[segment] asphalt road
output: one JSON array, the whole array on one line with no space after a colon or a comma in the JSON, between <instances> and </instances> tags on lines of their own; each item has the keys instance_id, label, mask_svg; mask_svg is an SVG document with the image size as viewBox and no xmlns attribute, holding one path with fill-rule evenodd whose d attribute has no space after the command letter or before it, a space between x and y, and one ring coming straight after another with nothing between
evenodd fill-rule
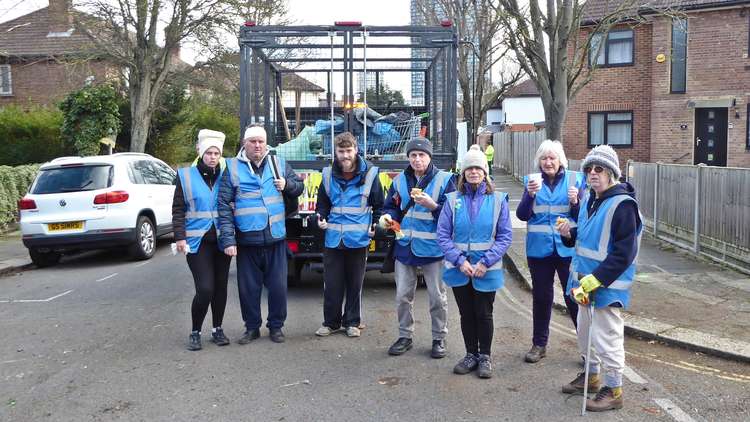
<instances>
[{"instance_id":1,"label":"asphalt road","mask_svg":"<svg viewBox=\"0 0 750 422\"><path fill-rule=\"evenodd\" d=\"M430 332L426 291L418 291L416 304L417 330L414 349L400 357L389 357L385 350L397 338L393 277L369 272L363 297L365 327L361 338L351 339L339 334L324 339L313 336L322 319L322 282L319 274L308 274L302 286L290 290L286 344L272 344L263 328L263 337L248 345L218 348L204 339L204 350L189 353L184 346L190 326L189 308L193 293L192 279L183 257L172 257L167 243L162 243L154 260L139 262L128 261L120 252L89 253L68 259L53 269L36 269L0 278L0 421L216 420L237 421L327 421L392 420L429 421L516 420L537 421L580 420L581 396L569 397L558 392L562 384L574 378L580 367L569 319L556 313L547 358L532 366L521 360L530 345L530 295L507 275L506 289L496 296L493 356L496 376L490 380L451 374L453 364L464 355L455 303L449 293L449 357L438 361L429 358ZM629 337L626 342L628 368L625 384L625 408L620 411L586 415L590 420L665 421L750 421L750 368L745 365ZM236 340L243 331L233 269L230 275L229 301L224 326L229 337ZM211 329L209 314L203 332Z\"/></svg>"}]
</instances>

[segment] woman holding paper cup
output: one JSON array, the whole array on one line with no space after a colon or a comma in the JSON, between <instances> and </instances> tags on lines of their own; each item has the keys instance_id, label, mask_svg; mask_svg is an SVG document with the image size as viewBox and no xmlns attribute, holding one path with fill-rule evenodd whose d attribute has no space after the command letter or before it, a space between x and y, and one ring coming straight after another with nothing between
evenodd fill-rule
<instances>
[{"instance_id":1,"label":"woman holding paper cup","mask_svg":"<svg viewBox=\"0 0 750 422\"><path fill-rule=\"evenodd\" d=\"M218 183L224 167L224 160L221 156L225 137L223 133L202 128L198 135L198 158L191 167L179 169L173 201L172 214L176 251L186 255L187 262L193 276L196 292L191 305L192 328L186 349L193 351L201 349L201 328L210 305L212 311L213 327L211 341L220 346L228 345L231 341L224 335L222 324L227 298L227 286L231 256L226 255L218 246L216 217L217 213Z\"/></svg>"},{"instance_id":2,"label":"woman holding paper cup","mask_svg":"<svg viewBox=\"0 0 750 422\"><path fill-rule=\"evenodd\" d=\"M445 284L452 288L459 311L461 328L467 355L454 366L454 373L463 375L476 370L480 378L492 378L491 349L494 328L493 319L493 307L496 291L502 288L504 283L502 258L512 241L512 231L509 215L507 193L496 192L488 176L488 167L486 158L477 145L473 145L463 157L462 168L456 191L446 194L446 202L439 217L437 229L438 243L444 254L444 268L443 277Z\"/></svg>"},{"instance_id":3,"label":"woman holding paper cup","mask_svg":"<svg viewBox=\"0 0 750 422\"><path fill-rule=\"evenodd\" d=\"M554 296L554 277L556 272L561 282L563 292L566 292L569 269L574 250L564 245L555 227L558 219L571 220L571 225L578 214L579 199L584 189L584 179L582 174L567 170L568 164L561 142L546 140L538 147L533 164L541 171L524 177L525 191L516 211L516 216L523 221L527 221L526 251L528 264L532 278L533 314L533 329L532 346L525 356L525 362L535 363L545 357L549 334L549 327ZM566 306L574 325L576 325L578 306L568 295L564 295Z\"/></svg>"}]
</instances>

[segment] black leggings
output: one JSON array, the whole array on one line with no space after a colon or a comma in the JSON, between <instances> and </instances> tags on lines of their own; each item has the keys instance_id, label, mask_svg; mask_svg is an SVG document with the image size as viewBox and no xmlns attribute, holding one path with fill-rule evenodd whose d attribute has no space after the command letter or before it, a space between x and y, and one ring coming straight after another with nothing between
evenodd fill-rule
<instances>
[{"instance_id":1,"label":"black leggings","mask_svg":"<svg viewBox=\"0 0 750 422\"><path fill-rule=\"evenodd\" d=\"M231 257L219 250L216 243L203 240L197 253L187 255L187 262L194 279L196 293L193 299L191 308L192 318L192 331L200 331L210 304L212 311L213 327L221 327L225 310L227 298L227 286Z\"/></svg>"},{"instance_id":2,"label":"black leggings","mask_svg":"<svg viewBox=\"0 0 750 422\"><path fill-rule=\"evenodd\" d=\"M467 353L477 354L475 353L490 355L494 329L493 318L493 306L496 292L481 292L474 289L470 281L467 285L459 287L453 287L454 296L459 309L461 328Z\"/></svg>"}]
</instances>

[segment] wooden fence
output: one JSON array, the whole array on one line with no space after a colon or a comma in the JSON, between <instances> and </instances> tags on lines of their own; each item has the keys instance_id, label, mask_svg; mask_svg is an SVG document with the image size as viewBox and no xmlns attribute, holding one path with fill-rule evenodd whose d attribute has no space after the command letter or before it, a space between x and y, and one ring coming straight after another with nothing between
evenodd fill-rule
<instances>
[{"instance_id":1,"label":"wooden fence","mask_svg":"<svg viewBox=\"0 0 750 422\"><path fill-rule=\"evenodd\" d=\"M655 237L703 255L746 273L750 273L750 169L651 163L627 162L626 179L634 186L646 227ZM533 160L537 149L546 136L542 130L534 132L502 132L494 134L493 141L496 151L494 164L519 180L526 174L539 171ZM581 160L569 160L569 170L580 171Z\"/></svg>"},{"instance_id":2,"label":"wooden fence","mask_svg":"<svg viewBox=\"0 0 750 422\"><path fill-rule=\"evenodd\" d=\"M750 169L653 163L628 162L626 172L628 181L634 186L641 211L647 226L657 238L673 243L750 274Z\"/></svg>"}]
</instances>

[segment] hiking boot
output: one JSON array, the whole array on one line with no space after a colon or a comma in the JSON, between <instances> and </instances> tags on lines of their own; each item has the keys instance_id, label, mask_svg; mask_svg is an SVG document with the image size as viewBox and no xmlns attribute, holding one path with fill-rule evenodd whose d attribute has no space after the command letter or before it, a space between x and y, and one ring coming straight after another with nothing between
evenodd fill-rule
<instances>
[{"instance_id":1,"label":"hiking boot","mask_svg":"<svg viewBox=\"0 0 750 422\"><path fill-rule=\"evenodd\" d=\"M546 356L546 347L541 346L533 345L531 349L526 353L525 358L525 362L530 363L536 363Z\"/></svg>"},{"instance_id":2,"label":"hiking boot","mask_svg":"<svg viewBox=\"0 0 750 422\"><path fill-rule=\"evenodd\" d=\"M202 348L201 340L199 332L192 332L189 336L189 342L188 340L187 350L194 351L201 350Z\"/></svg>"},{"instance_id":3,"label":"hiking boot","mask_svg":"<svg viewBox=\"0 0 750 422\"><path fill-rule=\"evenodd\" d=\"M285 341L285 336L281 328L276 328L278 329L270 329L269 338L270 336L271 341L275 342L276 343L284 343Z\"/></svg>"},{"instance_id":4,"label":"hiking boot","mask_svg":"<svg viewBox=\"0 0 750 422\"><path fill-rule=\"evenodd\" d=\"M256 339L260 338L260 333L259 329L255 329L248 331L246 331L242 337L236 342L241 345L245 345Z\"/></svg>"},{"instance_id":5,"label":"hiking boot","mask_svg":"<svg viewBox=\"0 0 750 422\"><path fill-rule=\"evenodd\" d=\"M412 348L412 339L408 338L401 337L389 348L388 353L389 355L396 356L401 355Z\"/></svg>"},{"instance_id":6,"label":"hiking boot","mask_svg":"<svg viewBox=\"0 0 750 422\"><path fill-rule=\"evenodd\" d=\"M493 375L491 359L489 355L483 354L478 354L478 373L479 378L485 378L483 379L491 378Z\"/></svg>"},{"instance_id":7,"label":"hiking boot","mask_svg":"<svg viewBox=\"0 0 750 422\"><path fill-rule=\"evenodd\" d=\"M361 333L359 328L354 326L350 326L352 327L346 327L346 333L347 337L360 337Z\"/></svg>"},{"instance_id":8,"label":"hiking boot","mask_svg":"<svg viewBox=\"0 0 750 422\"><path fill-rule=\"evenodd\" d=\"M316 336L325 337L330 335L340 330L341 329L333 329L327 326L321 326L315 333Z\"/></svg>"},{"instance_id":9,"label":"hiking boot","mask_svg":"<svg viewBox=\"0 0 750 422\"><path fill-rule=\"evenodd\" d=\"M471 353L467 353L465 357L454 366L453 373L462 375L467 374L477 369L478 365L478 361L477 356Z\"/></svg>"},{"instance_id":10,"label":"hiking boot","mask_svg":"<svg viewBox=\"0 0 750 422\"><path fill-rule=\"evenodd\" d=\"M225 346L230 344L230 341L225 335L222 328L216 328L216 332L212 332L212 336L211 341L212 342L218 346Z\"/></svg>"},{"instance_id":11,"label":"hiking boot","mask_svg":"<svg viewBox=\"0 0 750 422\"><path fill-rule=\"evenodd\" d=\"M446 356L446 344L444 339L438 340L432 340L431 357L437 359L442 358Z\"/></svg>"},{"instance_id":12,"label":"hiking boot","mask_svg":"<svg viewBox=\"0 0 750 422\"><path fill-rule=\"evenodd\" d=\"M623 408L623 396L621 387L612 388L605 385L596 395L594 399L587 399L586 404L586 409L589 411L596 412L619 409Z\"/></svg>"},{"instance_id":13,"label":"hiking boot","mask_svg":"<svg viewBox=\"0 0 750 422\"><path fill-rule=\"evenodd\" d=\"M566 394L583 393L585 372L580 372L574 380L567 384L562 387L562 392ZM600 379L598 374L589 374L588 393L597 393L600 388Z\"/></svg>"}]
</instances>

